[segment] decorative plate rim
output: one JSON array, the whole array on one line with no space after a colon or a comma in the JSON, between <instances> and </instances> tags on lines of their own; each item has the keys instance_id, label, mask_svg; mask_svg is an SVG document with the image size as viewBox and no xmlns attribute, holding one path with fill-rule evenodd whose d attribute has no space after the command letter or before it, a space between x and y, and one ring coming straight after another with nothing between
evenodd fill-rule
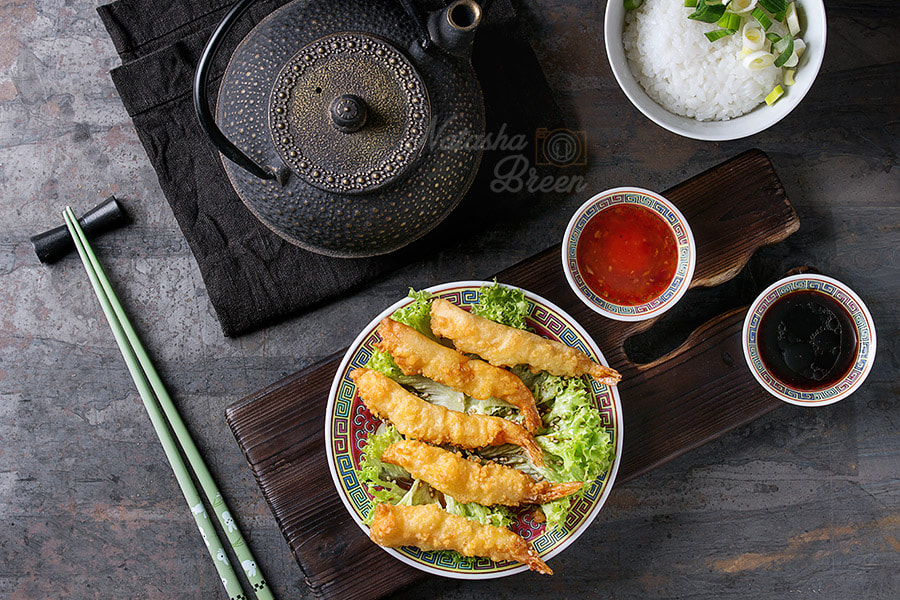
<instances>
[{"instance_id":1,"label":"decorative plate rim","mask_svg":"<svg viewBox=\"0 0 900 600\"><path fill-rule=\"evenodd\" d=\"M874 321L865 303L849 286L831 277L815 274L797 274L780 279L763 290L751 304L744 319L742 330L742 348L745 360L752 375L765 390L780 400L799 406L826 406L837 402L849 396L862 385L872 368L877 348L877 340ZM783 287L794 282L815 282L821 284L829 284L844 293L858 308L859 315L865 322L869 340L861 340L854 366L845 377L828 388L814 391L798 390L780 382L778 384L798 396L808 395L812 398L806 399L791 397L773 385L765 376L775 380L762 363L760 358L758 366L753 357L758 357L756 338L751 339L751 325L756 315L757 321L761 319L769 305L762 306L769 295ZM793 291L816 288L791 286L788 290L778 294L778 298ZM850 314L856 327L858 337L861 336L860 322L854 314ZM849 381L849 386L838 389ZM867 342L864 351L862 343Z\"/></svg>"},{"instance_id":2,"label":"decorative plate rim","mask_svg":"<svg viewBox=\"0 0 900 600\"><path fill-rule=\"evenodd\" d=\"M368 537L369 527L362 523L346 496L335 468L332 447L333 438L329 425L342 375L359 346L376 327L381 320L412 301L409 297L404 297L390 305L365 326L350 345L335 373L329 393L324 422L326 455L333 483L344 506L353 520ZM615 456L602 492L590 512L560 545L540 557L545 560L555 557L576 541L593 522L608 498L614 484L622 456L624 433L621 401L617 386L609 386L616 414L615 429L616 433ZM393 549L378 547L404 563L430 574L454 579L475 580L500 578L527 571L527 565L520 565L503 570L484 573L465 573L439 570L411 559ZM576 330L604 365L609 365L605 357L593 339L574 318L555 304L537 294L516 286L500 283L506 287L523 291L530 300L546 307L564 317L568 326ZM424 290L433 293L455 288L479 288L492 282L477 280L462 280L430 286Z\"/></svg>"},{"instance_id":3,"label":"decorative plate rim","mask_svg":"<svg viewBox=\"0 0 900 600\"><path fill-rule=\"evenodd\" d=\"M684 295L689 288L696 268L696 244L688 221L675 205L659 193L643 188L632 186L625 186L605 190L593 196L585 202L575 211L568 224L564 235L561 251L563 271L570 287L579 299L593 311L614 320L631 322L644 320L656 317L671 309ZM585 284L578 270L576 254L578 240L582 232L575 232L576 225L583 215L599 201L617 194L630 194L647 196L660 203L673 213L677 224L683 228L682 236L685 240L679 242L679 234L668 220L653 207L640 204L661 217L673 233L679 248L679 255L675 278L662 295L648 302L633 306L619 305L600 298ZM659 306L652 307L648 306L670 291L674 285L676 287L672 296ZM678 274L683 268L684 272L679 283ZM609 307L620 309L620 313L613 311ZM598 213L609 208L601 208Z\"/></svg>"}]
</instances>

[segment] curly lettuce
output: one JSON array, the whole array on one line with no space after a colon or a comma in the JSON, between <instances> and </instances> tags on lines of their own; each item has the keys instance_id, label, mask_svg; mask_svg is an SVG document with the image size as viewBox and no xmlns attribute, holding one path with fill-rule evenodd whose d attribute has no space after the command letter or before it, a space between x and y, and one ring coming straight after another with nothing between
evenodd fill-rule
<instances>
[{"instance_id":1,"label":"curly lettuce","mask_svg":"<svg viewBox=\"0 0 900 600\"><path fill-rule=\"evenodd\" d=\"M407 492L397 484L396 480L410 477L409 473L403 468L383 462L381 458L385 449L394 442L402 439L398 431L392 426L386 426L379 432L368 435L366 446L363 449L359 467L356 471L359 482L367 487L375 503L387 502L393 504L401 500ZM368 525L374 511L370 511L365 521Z\"/></svg>"},{"instance_id":2,"label":"curly lettuce","mask_svg":"<svg viewBox=\"0 0 900 600\"><path fill-rule=\"evenodd\" d=\"M552 482L583 481L584 486L578 494L542 505L549 529L562 524L568 516L572 503L581 497L594 480L608 470L614 458L614 449L608 432L594 403L586 381L582 379L553 376L545 372L535 375L522 366L512 370L520 376L532 392L543 414L542 419L544 427L535 439L544 452L546 463L544 467L534 466L518 446L504 446L479 452L483 456L518 469L536 478L543 478Z\"/></svg>"},{"instance_id":3,"label":"curly lettuce","mask_svg":"<svg viewBox=\"0 0 900 600\"><path fill-rule=\"evenodd\" d=\"M563 385L552 385L556 389L562 389L555 396L550 410L543 418L548 432L534 437L545 453L551 474L558 481L588 481L593 480L608 469L613 459L613 450L609 436L588 390L587 384L582 378L566 378Z\"/></svg>"},{"instance_id":4,"label":"curly lettuce","mask_svg":"<svg viewBox=\"0 0 900 600\"><path fill-rule=\"evenodd\" d=\"M501 324L520 329L526 329L525 317L529 314L529 304L522 290L501 285L495 279L493 285L485 285L480 288L479 302L472 307L471 313Z\"/></svg>"},{"instance_id":5,"label":"curly lettuce","mask_svg":"<svg viewBox=\"0 0 900 600\"><path fill-rule=\"evenodd\" d=\"M403 323L409 326L432 339L436 338L431 329L431 320L430 316L432 295L429 291L416 291L410 287L408 296L414 300L410 305L399 309L392 314L391 318L396 321Z\"/></svg>"},{"instance_id":6,"label":"curly lettuce","mask_svg":"<svg viewBox=\"0 0 900 600\"><path fill-rule=\"evenodd\" d=\"M381 351L375 348L364 367L377 371L382 374L393 379L402 376L403 373L390 354Z\"/></svg>"},{"instance_id":7,"label":"curly lettuce","mask_svg":"<svg viewBox=\"0 0 900 600\"><path fill-rule=\"evenodd\" d=\"M604 426L584 380L580 378L564 378L543 374L535 384L535 396L551 408L543 417L546 432L534 438L544 452L547 465L543 476L552 482L582 481L585 485L577 495L542 505L549 528L561 525L568 515L572 502L581 496L592 482L609 468L614 458L614 451L609 434Z\"/></svg>"}]
</instances>

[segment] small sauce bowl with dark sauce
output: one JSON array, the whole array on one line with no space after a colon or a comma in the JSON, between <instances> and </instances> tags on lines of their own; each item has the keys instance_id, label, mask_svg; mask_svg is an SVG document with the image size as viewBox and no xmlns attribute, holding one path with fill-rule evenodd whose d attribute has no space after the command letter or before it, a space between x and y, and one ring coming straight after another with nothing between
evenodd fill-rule
<instances>
[{"instance_id":1,"label":"small sauce bowl with dark sauce","mask_svg":"<svg viewBox=\"0 0 900 600\"><path fill-rule=\"evenodd\" d=\"M753 375L767 391L786 402L807 406L827 405L845 398L860 386L871 370L876 348L875 330L871 315L862 300L844 284L831 278L814 274L801 274L780 280L764 291L750 307L743 327L743 345L745 357Z\"/></svg>"},{"instance_id":2,"label":"small sauce bowl with dark sauce","mask_svg":"<svg viewBox=\"0 0 900 600\"><path fill-rule=\"evenodd\" d=\"M575 294L591 309L610 318L623 321L638 321L658 316L673 306L688 289L695 268L696 254L693 236L685 218L672 203L660 195L646 189L629 187L611 189L594 196L578 209L567 227L562 250L563 270Z\"/></svg>"}]
</instances>

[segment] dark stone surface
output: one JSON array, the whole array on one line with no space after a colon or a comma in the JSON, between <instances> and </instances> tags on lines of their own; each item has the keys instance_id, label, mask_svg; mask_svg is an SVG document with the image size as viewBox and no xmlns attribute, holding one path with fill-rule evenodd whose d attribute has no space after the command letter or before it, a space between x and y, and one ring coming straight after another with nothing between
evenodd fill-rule
<instances>
[{"instance_id":1,"label":"dark stone surface","mask_svg":"<svg viewBox=\"0 0 900 600\"><path fill-rule=\"evenodd\" d=\"M749 147L769 152L801 219L801 229L784 244L762 251L739 280L717 292L695 292L698 311L683 311L666 336L688 330L699 314L747 299L791 265L808 264L851 285L866 300L879 330L877 363L862 391L837 405L814 410L787 407L617 489L589 532L550 565L558 572L552 579L526 575L477 584L437 579L397 596L412 599L640 597L745 598L893 598L900 594L900 407L898 403L898 249L900 245L900 178L898 174L898 9L895 1L828 1L829 39L823 70L805 101L777 127L743 141L720 143L690 141L661 130L638 113L619 90L606 63L602 34L604 2L520 2L525 24L572 128L586 132L590 152L585 193L544 195L528 206L485 208L490 220L443 251L427 257L361 292L278 326L234 341L222 338L195 266L108 77L116 56L90 1L16 0L0 5L0 502L0 598L221 598L225 597L77 258L69 257L50 269L37 264L27 237L61 223L60 211L67 203L81 213L114 193L125 201L135 223L96 242L97 250L279 598L305 597L304 582L223 419L226 404L348 344L370 318L411 286L489 275L548 246L560 238L570 214L589 192L627 183L662 190ZM678 342L660 338L658 348Z\"/></svg>"}]
</instances>

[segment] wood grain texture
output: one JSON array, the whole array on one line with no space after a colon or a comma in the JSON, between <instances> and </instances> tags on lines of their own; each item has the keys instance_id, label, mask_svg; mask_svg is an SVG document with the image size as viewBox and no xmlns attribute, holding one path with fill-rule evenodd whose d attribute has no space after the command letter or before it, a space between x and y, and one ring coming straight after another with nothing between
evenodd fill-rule
<instances>
[{"instance_id":1,"label":"wood grain texture","mask_svg":"<svg viewBox=\"0 0 900 600\"><path fill-rule=\"evenodd\" d=\"M380 597L426 577L422 573L399 562L369 542L349 516L335 492L325 458L323 416L330 385L343 351L240 401L226 410L227 419L315 597L328 600ZM553 299L585 327L623 377L620 387L624 415L625 449L617 480L627 481L755 419L781 405L757 385L741 357L740 336L745 309L730 311L705 324L669 355L648 365L635 365L627 359L623 345L630 336L651 327L656 320L625 324L607 319L586 308L569 289L560 267L560 249L557 245L498 274L499 280ZM714 285L735 276L759 247L783 240L799 228L799 221L766 154L752 149L665 192L691 223L697 245L698 265L692 287Z\"/></svg>"}]
</instances>

